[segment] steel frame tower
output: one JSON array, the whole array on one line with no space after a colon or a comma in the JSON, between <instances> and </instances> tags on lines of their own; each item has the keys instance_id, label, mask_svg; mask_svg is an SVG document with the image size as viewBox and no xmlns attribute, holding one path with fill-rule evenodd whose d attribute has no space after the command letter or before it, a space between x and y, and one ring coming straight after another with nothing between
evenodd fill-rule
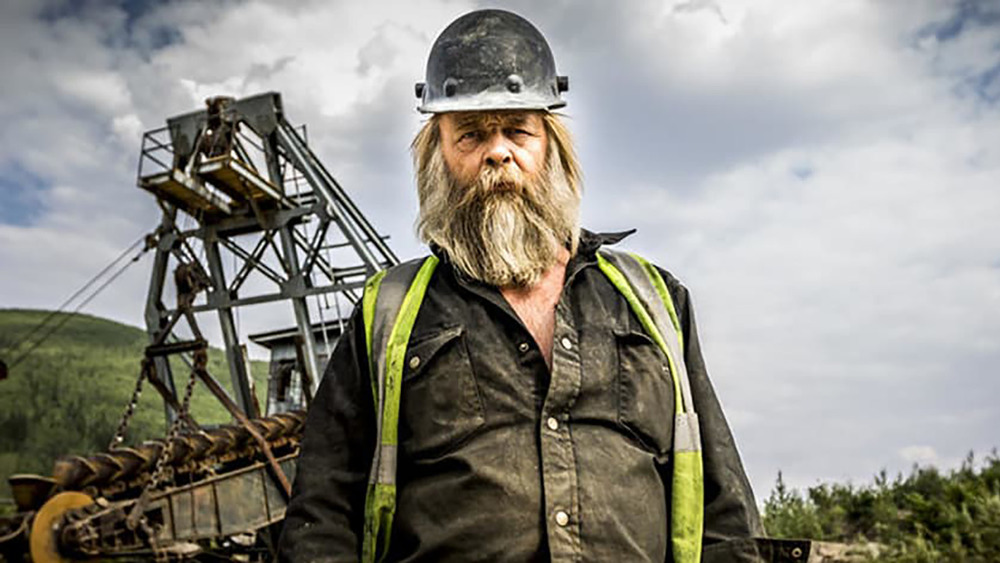
<instances>
[{"instance_id":1,"label":"steel frame tower","mask_svg":"<svg viewBox=\"0 0 1000 563\"><path fill-rule=\"evenodd\" d=\"M296 129L285 119L280 94L271 92L240 99L217 97L206 100L207 108L167 119L167 126L144 134L137 185L155 195L164 214L151 244L156 251L144 318L151 341L162 353L151 355L160 383L176 398L176 390L168 359L170 355L186 352L205 345L194 315L216 312L221 328L236 402L247 415L259 415L250 381L246 349L240 340L234 314L240 307L291 300L298 334L299 360L307 400L316 390L320 375L307 297L340 292L353 304L368 275L399 262L386 243L308 146L304 129ZM173 265L178 302L173 308L164 303L167 275ZM180 318L186 318L195 337L192 341L178 341L173 332ZM227 279L225 264L232 259L235 275ZM197 225L184 229L189 216ZM167 418L174 416L168 400Z\"/></svg>"}]
</instances>

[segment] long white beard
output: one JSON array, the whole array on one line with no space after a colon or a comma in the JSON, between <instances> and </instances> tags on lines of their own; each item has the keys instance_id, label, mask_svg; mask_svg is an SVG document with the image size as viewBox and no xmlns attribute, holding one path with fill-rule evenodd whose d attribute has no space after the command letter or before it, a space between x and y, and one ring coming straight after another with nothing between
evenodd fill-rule
<instances>
[{"instance_id":1,"label":"long white beard","mask_svg":"<svg viewBox=\"0 0 1000 563\"><path fill-rule=\"evenodd\" d=\"M579 232L579 195L568 182L555 146L550 143L548 159L543 173L527 179L516 169L508 166L501 169L485 168L470 185L461 185L450 173L439 148L434 151L424 173L417 176L420 202L419 234L425 242L436 244L446 252L453 265L470 277L498 287L531 287L555 263L561 247L575 253Z\"/></svg>"}]
</instances>

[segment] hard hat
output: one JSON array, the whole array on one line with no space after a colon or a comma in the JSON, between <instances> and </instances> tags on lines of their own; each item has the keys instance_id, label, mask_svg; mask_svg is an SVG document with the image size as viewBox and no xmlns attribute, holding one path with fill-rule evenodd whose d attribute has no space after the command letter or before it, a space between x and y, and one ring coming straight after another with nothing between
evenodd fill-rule
<instances>
[{"instance_id":1,"label":"hard hat","mask_svg":"<svg viewBox=\"0 0 1000 563\"><path fill-rule=\"evenodd\" d=\"M421 101L417 109L424 113L513 109L551 110L566 105L560 93L568 90L568 77L556 75L554 59L544 36L528 21L515 13L494 9L485 9L468 13L455 20L439 35L432 47L428 58L425 82L417 83L415 90Z\"/></svg>"}]
</instances>

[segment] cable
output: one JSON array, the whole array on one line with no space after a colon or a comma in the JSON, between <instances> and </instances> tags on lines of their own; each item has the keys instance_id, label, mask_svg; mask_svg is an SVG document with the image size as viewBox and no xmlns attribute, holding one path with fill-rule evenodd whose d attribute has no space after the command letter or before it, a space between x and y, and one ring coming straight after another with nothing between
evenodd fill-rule
<instances>
[{"instance_id":1,"label":"cable","mask_svg":"<svg viewBox=\"0 0 1000 563\"><path fill-rule=\"evenodd\" d=\"M329 358L331 353L327 329L327 325L323 311L324 306L320 299L326 304L325 308L329 309L328 295L324 293L316 295L316 306L320 319L320 323L323 339L325 356ZM311 283L315 287L316 283L315 278L315 271L311 271L309 275ZM323 240L317 240L317 244L322 245ZM321 249L316 249L317 255ZM310 326L308 330L312 330Z\"/></svg>"},{"instance_id":2,"label":"cable","mask_svg":"<svg viewBox=\"0 0 1000 563\"><path fill-rule=\"evenodd\" d=\"M147 235L143 235L125 250L116 258L61 304L56 310L52 311L19 340L13 344L4 349L4 353L11 352L17 349L53 318L60 313L74 300L78 297L126 256L145 240Z\"/></svg>"},{"instance_id":3,"label":"cable","mask_svg":"<svg viewBox=\"0 0 1000 563\"><path fill-rule=\"evenodd\" d=\"M338 337L344 333L344 321L339 302L339 292L334 292L334 298L335 304L338 321L338 325L339 331Z\"/></svg>"},{"instance_id":4,"label":"cable","mask_svg":"<svg viewBox=\"0 0 1000 563\"><path fill-rule=\"evenodd\" d=\"M324 345L324 351L327 358L329 358L330 352L330 348L327 330L327 325L323 311L324 308L320 301L320 295L316 295L316 305L320 318L320 322ZM326 308L329 308L328 302ZM324 293L324 300L326 296ZM304 338L307 335L303 335ZM310 326L309 330L311 330Z\"/></svg>"},{"instance_id":5,"label":"cable","mask_svg":"<svg viewBox=\"0 0 1000 563\"><path fill-rule=\"evenodd\" d=\"M58 323L54 325L37 340L26 350L7 366L11 370L25 359L54 333L68 322L72 318L87 304L92 300L104 289L118 278L131 265L139 260L145 253L148 249L144 248L104 282L92 293L83 300L70 314L66 314ZM51 316L60 312L58 311L49 315Z\"/></svg>"},{"instance_id":6,"label":"cable","mask_svg":"<svg viewBox=\"0 0 1000 563\"><path fill-rule=\"evenodd\" d=\"M238 340L238 336L241 332L240 307L231 307L235 315L235 327ZM232 254L232 268L233 276L229 278L230 282L235 276L238 270L237 267L237 263L238 257L234 254Z\"/></svg>"}]
</instances>

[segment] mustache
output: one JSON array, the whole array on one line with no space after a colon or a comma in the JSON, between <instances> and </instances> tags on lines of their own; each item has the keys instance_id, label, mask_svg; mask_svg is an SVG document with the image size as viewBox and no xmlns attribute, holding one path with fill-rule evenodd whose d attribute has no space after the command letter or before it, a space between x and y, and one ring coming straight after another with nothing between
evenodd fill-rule
<instances>
[{"instance_id":1,"label":"mustache","mask_svg":"<svg viewBox=\"0 0 1000 563\"><path fill-rule=\"evenodd\" d=\"M513 167L506 166L501 168L486 167L482 169L475 179L466 186L461 186L461 195L459 205L467 204L482 198L489 198L494 195L508 194L520 196L527 195L529 186L527 181L522 173Z\"/></svg>"}]
</instances>

